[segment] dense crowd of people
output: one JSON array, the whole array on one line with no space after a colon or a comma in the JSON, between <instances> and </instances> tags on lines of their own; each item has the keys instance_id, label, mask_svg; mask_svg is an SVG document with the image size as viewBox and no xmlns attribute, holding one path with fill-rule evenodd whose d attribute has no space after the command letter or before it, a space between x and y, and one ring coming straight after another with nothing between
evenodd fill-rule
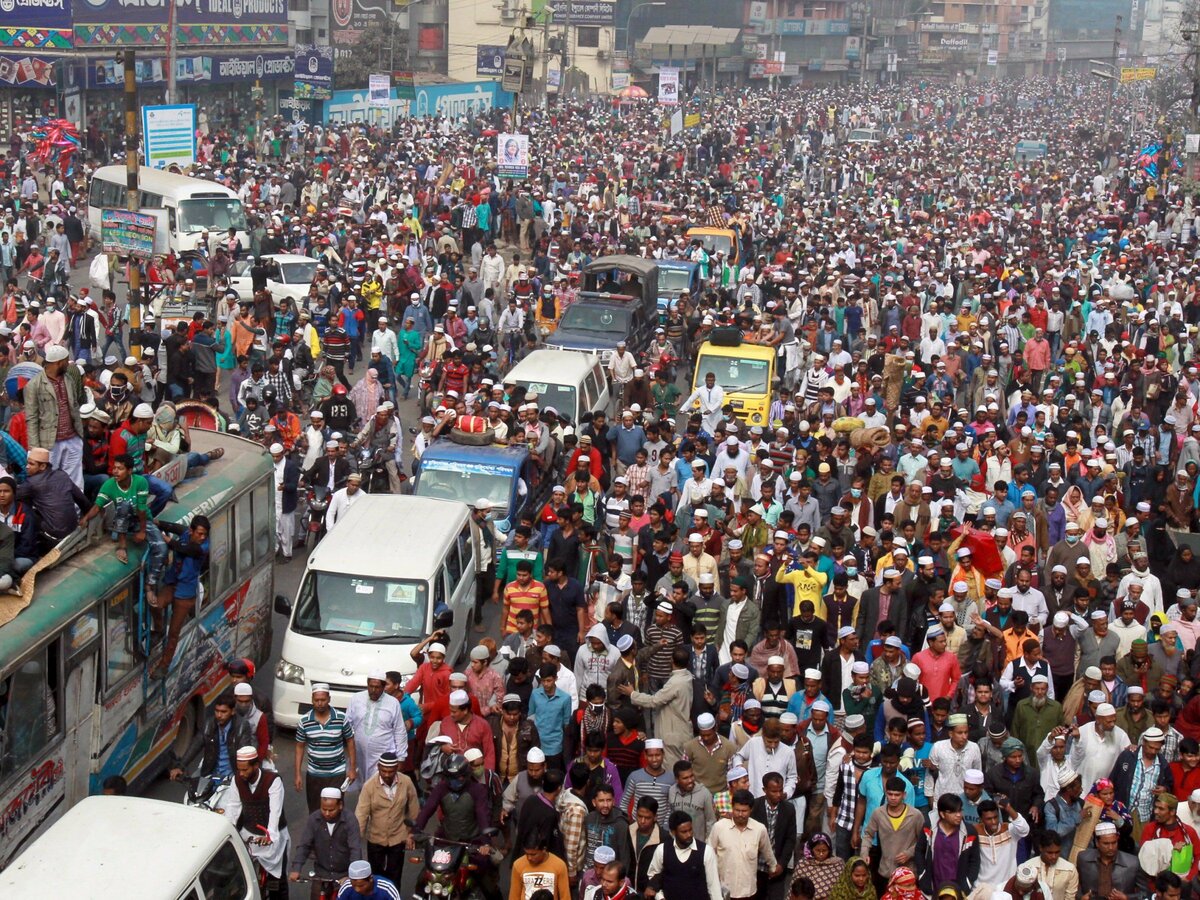
<instances>
[{"instance_id":1,"label":"dense crowd of people","mask_svg":"<svg viewBox=\"0 0 1200 900\"><path fill-rule=\"evenodd\" d=\"M525 118L534 160L528 180L496 178L494 133L511 128L503 110L470 121L414 120L395 127L270 125L270 141L205 135L194 174L228 184L245 203L248 235L204 233L197 253L149 261L141 330L128 334L129 304L113 292L123 264L100 256L89 292L70 290L71 265L89 265L77 214L86 202L86 170L72 183L7 159L0 360L44 367L8 401L0 516L17 534L11 577L42 553L16 523L38 516L37 534L61 539L93 505L129 504L121 540L150 541L152 570L169 558L152 513L171 498L148 461L188 449L175 404L206 403L215 426L263 442L276 461L279 554L292 556L300 479L329 486L331 528L361 491L351 449L382 449L392 489L454 419L482 416L497 442L530 445L548 498L501 534L481 501L473 513L495 558L479 585L479 605L499 605L500 634L479 639L465 672L454 671L435 632L339 710L319 683L297 733L294 786L273 770L270 705L245 680L216 703L203 737L205 773L232 778L237 802L225 805L280 894L288 875L347 880L343 891L391 898L419 832L468 845L482 893L532 900L710 897L812 900L1177 900L1196 877L1200 792L1196 515L1200 492L1197 212L1166 151L1153 171L1129 141L1094 131L1112 97L1103 89L1069 78L962 86L837 87L696 97L701 127L670 136L654 104L569 103ZM505 378L579 295L581 267L612 252L698 263L703 287L667 308L649 346L617 349L607 365L617 409L569 420ZM731 330L778 353L769 423L749 428L705 371L680 389L703 342ZM172 591L150 586L176 633L204 564L204 522L171 543ZM272 254L301 253L319 262L303 302L271 296ZM734 246L713 254L684 236L694 223L732 228ZM167 335L155 323L168 302L205 307ZM287 788L305 792L310 817L287 828L281 800ZM426 413L410 442L399 411L416 390ZM1017 141L1045 140L1045 158L1016 160ZM249 297L230 287L239 263L253 280ZM847 141L856 126L878 128L882 142Z\"/></svg>"}]
</instances>

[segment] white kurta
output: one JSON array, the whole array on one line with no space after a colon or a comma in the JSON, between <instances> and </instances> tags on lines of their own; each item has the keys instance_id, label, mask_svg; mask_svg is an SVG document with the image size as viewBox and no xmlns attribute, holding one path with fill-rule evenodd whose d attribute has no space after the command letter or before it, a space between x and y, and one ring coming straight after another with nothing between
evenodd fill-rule
<instances>
[{"instance_id":1,"label":"white kurta","mask_svg":"<svg viewBox=\"0 0 1200 900\"><path fill-rule=\"evenodd\" d=\"M1096 733L1096 722L1089 722L1079 728L1079 737L1073 741L1070 753L1071 765L1080 775L1085 784L1090 785L1099 779L1109 777L1118 755L1130 746L1130 741L1123 729L1115 726L1102 737Z\"/></svg>"},{"instance_id":2,"label":"white kurta","mask_svg":"<svg viewBox=\"0 0 1200 900\"><path fill-rule=\"evenodd\" d=\"M358 785L364 784L375 774L379 758L385 752L393 750L402 761L407 757L408 750L407 733L399 701L387 694L381 694L379 701L371 701L366 690L353 694L347 706L345 714L353 727L359 772Z\"/></svg>"},{"instance_id":3,"label":"white kurta","mask_svg":"<svg viewBox=\"0 0 1200 900\"><path fill-rule=\"evenodd\" d=\"M290 842L290 836L288 830L279 828L279 822L283 811L284 797L284 788L282 778L277 777L268 792L269 802L269 818L268 833L271 840L270 844L262 845L255 843L248 844L249 853L272 877L279 878L284 877L283 866L284 858ZM225 794L226 799L223 812L228 821L235 824L241 816L243 805L235 784ZM262 833L256 833L244 828L239 831L243 838L262 837ZM262 776L260 772L259 779L250 785L251 792L255 789Z\"/></svg>"}]
</instances>

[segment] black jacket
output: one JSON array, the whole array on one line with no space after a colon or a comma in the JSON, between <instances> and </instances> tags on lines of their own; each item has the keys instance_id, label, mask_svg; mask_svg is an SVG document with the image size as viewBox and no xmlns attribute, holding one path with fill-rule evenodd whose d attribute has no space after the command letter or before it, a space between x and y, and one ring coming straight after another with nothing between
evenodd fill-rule
<instances>
[{"instance_id":1,"label":"black jacket","mask_svg":"<svg viewBox=\"0 0 1200 900\"><path fill-rule=\"evenodd\" d=\"M789 877L793 866L797 830L795 808L789 800L782 799L777 809L772 848L778 863L785 868L787 874L779 877ZM767 822L766 797L759 797L753 805L750 817L766 826Z\"/></svg>"},{"instance_id":2,"label":"black jacket","mask_svg":"<svg viewBox=\"0 0 1200 900\"><path fill-rule=\"evenodd\" d=\"M354 813L344 807L331 833L320 809L312 812L305 821L291 861L291 871L304 873L315 870L316 876L321 879L346 878L350 862L364 858L360 829Z\"/></svg>"},{"instance_id":3,"label":"black jacket","mask_svg":"<svg viewBox=\"0 0 1200 900\"><path fill-rule=\"evenodd\" d=\"M959 831L960 843L956 883L964 893L970 892L978 879L980 868L980 851L975 833L965 825L960 825ZM934 885L934 860L933 853L935 824L931 827L926 827L918 839L914 856L915 870L920 872L919 885L922 892L928 896L933 896L938 885Z\"/></svg>"},{"instance_id":4,"label":"black jacket","mask_svg":"<svg viewBox=\"0 0 1200 900\"><path fill-rule=\"evenodd\" d=\"M849 686L842 684L842 668L839 650L835 648L827 652L821 662L820 667L822 678L823 691L828 698L841 698L843 689ZM862 661L866 659L860 650L856 650L853 655L854 661Z\"/></svg>"},{"instance_id":5,"label":"black jacket","mask_svg":"<svg viewBox=\"0 0 1200 900\"><path fill-rule=\"evenodd\" d=\"M1140 753L1140 750L1124 750L1118 755L1110 777L1113 784L1115 799L1129 806L1134 773ZM1166 793L1173 793L1174 789L1173 774L1166 756L1160 754L1158 758L1159 770L1157 785L1163 787Z\"/></svg>"},{"instance_id":6,"label":"black jacket","mask_svg":"<svg viewBox=\"0 0 1200 900\"><path fill-rule=\"evenodd\" d=\"M309 485L324 487L328 484L329 477L330 461L327 456L322 456L310 469L306 474ZM333 462L334 476L334 491L338 490L344 487L351 470L349 461L343 457L339 457Z\"/></svg>"},{"instance_id":7,"label":"black jacket","mask_svg":"<svg viewBox=\"0 0 1200 900\"><path fill-rule=\"evenodd\" d=\"M175 758L170 765L181 767L196 754L198 742L201 755L201 760L198 774L202 776L212 776L216 769L220 751L220 735L215 718L210 717L204 729L184 754L183 759ZM245 722L234 715L224 741L231 769L236 770L236 753L242 746L256 746L256 738Z\"/></svg>"}]
</instances>

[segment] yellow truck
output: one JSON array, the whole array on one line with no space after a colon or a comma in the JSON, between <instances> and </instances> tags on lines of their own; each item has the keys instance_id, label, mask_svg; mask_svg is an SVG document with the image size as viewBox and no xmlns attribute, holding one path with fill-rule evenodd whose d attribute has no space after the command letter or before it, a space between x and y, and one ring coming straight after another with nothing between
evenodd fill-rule
<instances>
[{"instance_id":1,"label":"yellow truck","mask_svg":"<svg viewBox=\"0 0 1200 900\"><path fill-rule=\"evenodd\" d=\"M732 405L735 416L749 426L767 427L776 367L776 348L754 343L709 340L699 348L693 380L692 391L703 385L706 374L712 372L725 393L726 402Z\"/></svg>"},{"instance_id":2,"label":"yellow truck","mask_svg":"<svg viewBox=\"0 0 1200 900\"><path fill-rule=\"evenodd\" d=\"M727 263L732 266L740 265L740 248L737 234L733 229L695 226L688 229L686 233L686 238L689 244L694 240L699 240L711 259L715 259L715 253L719 251L723 253Z\"/></svg>"}]
</instances>

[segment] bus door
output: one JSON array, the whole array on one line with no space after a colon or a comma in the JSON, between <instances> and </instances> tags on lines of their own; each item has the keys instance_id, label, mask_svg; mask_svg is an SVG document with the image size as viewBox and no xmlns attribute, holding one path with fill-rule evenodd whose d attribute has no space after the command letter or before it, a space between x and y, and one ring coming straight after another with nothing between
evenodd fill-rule
<instances>
[{"instance_id":1,"label":"bus door","mask_svg":"<svg viewBox=\"0 0 1200 900\"><path fill-rule=\"evenodd\" d=\"M63 699L63 717L65 733L64 761L65 765L66 801L68 808L88 795L94 719L96 711L99 657L101 648L100 631L100 612L96 606L78 616L65 631L62 638L65 675L65 687Z\"/></svg>"}]
</instances>

